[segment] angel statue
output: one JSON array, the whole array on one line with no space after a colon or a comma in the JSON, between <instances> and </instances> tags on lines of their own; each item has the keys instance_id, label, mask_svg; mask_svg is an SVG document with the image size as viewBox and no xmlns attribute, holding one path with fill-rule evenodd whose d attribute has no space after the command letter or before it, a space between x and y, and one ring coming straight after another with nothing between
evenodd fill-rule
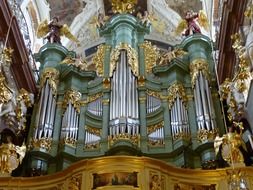
<instances>
[{"instance_id":1,"label":"angel statue","mask_svg":"<svg viewBox=\"0 0 253 190\"><path fill-rule=\"evenodd\" d=\"M98 13L98 15L97 16L93 16L90 22L89 23L96 26L96 28L100 28L99 29L103 28L106 24L106 23L110 18L109 16L105 16L105 15L99 8Z\"/></svg>"},{"instance_id":2,"label":"angel statue","mask_svg":"<svg viewBox=\"0 0 253 190\"><path fill-rule=\"evenodd\" d=\"M37 31L37 37L40 38L45 38L47 39L49 43L57 43L61 44L61 40L60 36L64 36L73 41L79 44L79 42L73 34L72 35L69 28L66 24L62 25L59 22L58 18L56 17L55 17L49 22L49 24L47 20L44 20L43 22L39 24Z\"/></svg>"},{"instance_id":3,"label":"angel statue","mask_svg":"<svg viewBox=\"0 0 253 190\"><path fill-rule=\"evenodd\" d=\"M154 13L149 13L148 11L144 11L144 12L143 16L141 12L138 12L137 14L137 18L140 19L140 23L145 26L149 26L152 22L157 21L157 20L154 15Z\"/></svg>"},{"instance_id":4,"label":"angel statue","mask_svg":"<svg viewBox=\"0 0 253 190\"><path fill-rule=\"evenodd\" d=\"M202 10L199 11L199 13L194 12L191 10L189 11L187 11L185 18L182 20L181 20L176 29L176 34L179 34L183 32L182 36L188 36L192 34L199 33L201 33L201 29L200 29L199 25L206 29L207 31L208 27L208 20L206 16ZM198 21L198 25L197 23Z\"/></svg>"}]
</instances>

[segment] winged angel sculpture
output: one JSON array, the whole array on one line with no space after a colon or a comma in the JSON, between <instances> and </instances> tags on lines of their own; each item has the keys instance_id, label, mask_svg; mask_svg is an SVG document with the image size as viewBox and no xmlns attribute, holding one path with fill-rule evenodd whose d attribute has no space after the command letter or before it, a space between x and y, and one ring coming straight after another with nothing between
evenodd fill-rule
<instances>
[{"instance_id":1,"label":"winged angel sculpture","mask_svg":"<svg viewBox=\"0 0 253 190\"><path fill-rule=\"evenodd\" d=\"M79 42L76 37L72 34L71 33L69 28L66 24L62 25L59 22L58 18L56 17L55 17L49 22L49 24L47 20L45 20L38 26L37 33L37 37L40 38L45 38L47 39L49 43L57 43L61 44L61 36L64 36L71 40L75 42L79 45Z\"/></svg>"},{"instance_id":2,"label":"winged angel sculpture","mask_svg":"<svg viewBox=\"0 0 253 190\"><path fill-rule=\"evenodd\" d=\"M180 21L176 29L176 34L181 34L184 36L188 36L195 33L201 33L201 29L200 29L199 25L203 27L203 28L207 30L209 26L207 17L206 16L202 9L201 11L200 9L199 13L194 12L191 10L192 11L187 11L185 18ZM197 23L198 21L198 25Z\"/></svg>"}]
</instances>

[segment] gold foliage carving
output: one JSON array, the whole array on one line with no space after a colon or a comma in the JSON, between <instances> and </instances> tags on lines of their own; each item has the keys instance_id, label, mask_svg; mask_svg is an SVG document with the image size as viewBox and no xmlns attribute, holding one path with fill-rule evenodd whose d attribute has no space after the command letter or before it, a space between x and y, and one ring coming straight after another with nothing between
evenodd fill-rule
<instances>
[{"instance_id":1,"label":"gold foliage carving","mask_svg":"<svg viewBox=\"0 0 253 190\"><path fill-rule=\"evenodd\" d=\"M216 128L215 129L209 130L204 129L198 130L197 137L198 141L203 142L207 141L208 140L214 140L217 133L218 132Z\"/></svg>"},{"instance_id":2,"label":"gold foliage carving","mask_svg":"<svg viewBox=\"0 0 253 190\"><path fill-rule=\"evenodd\" d=\"M159 57L159 52L157 48L151 44L152 43L148 41L144 41L144 43L140 45L141 46L139 47L144 49L145 62L146 68L147 73L151 73L152 72L152 68L156 65L156 62Z\"/></svg>"},{"instance_id":3,"label":"gold foliage carving","mask_svg":"<svg viewBox=\"0 0 253 190\"><path fill-rule=\"evenodd\" d=\"M168 92L169 95L168 96L169 109L171 109L178 95L181 100L182 98L183 103L186 103L187 102L187 98L184 87L181 83L177 83L173 84L173 85L169 87Z\"/></svg>"},{"instance_id":4,"label":"gold foliage carving","mask_svg":"<svg viewBox=\"0 0 253 190\"><path fill-rule=\"evenodd\" d=\"M152 125L147 127L147 133L148 135L157 130L163 127L164 127L164 121L161 122L157 124Z\"/></svg>"},{"instance_id":5,"label":"gold foliage carving","mask_svg":"<svg viewBox=\"0 0 253 190\"><path fill-rule=\"evenodd\" d=\"M39 139L32 139L32 140L31 144L32 148L39 148L44 149L48 151L50 151L52 143L52 138L41 138Z\"/></svg>"},{"instance_id":6,"label":"gold foliage carving","mask_svg":"<svg viewBox=\"0 0 253 190\"><path fill-rule=\"evenodd\" d=\"M56 95L57 91L57 87L59 76L59 72L58 70L54 68L48 67L49 68L45 68L42 73L41 78L40 84L40 88L42 88L47 80L48 80L49 84L52 89L54 95Z\"/></svg>"},{"instance_id":7,"label":"gold foliage carving","mask_svg":"<svg viewBox=\"0 0 253 190\"><path fill-rule=\"evenodd\" d=\"M7 103L12 99L13 95L11 90L7 85L5 77L3 73L1 71L0 73L0 104Z\"/></svg>"},{"instance_id":8,"label":"gold foliage carving","mask_svg":"<svg viewBox=\"0 0 253 190\"><path fill-rule=\"evenodd\" d=\"M176 48L178 49L175 49L171 51L165 53L160 56L159 57L159 63L158 61L157 65L167 65L174 59L178 57L181 57L187 54L187 52L186 52L182 49L180 48Z\"/></svg>"},{"instance_id":9,"label":"gold foliage carving","mask_svg":"<svg viewBox=\"0 0 253 190\"><path fill-rule=\"evenodd\" d=\"M88 126L85 126L85 130L90 133L98 136L101 136L101 129L96 128Z\"/></svg>"},{"instance_id":10,"label":"gold foliage carving","mask_svg":"<svg viewBox=\"0 0 253 190\"><path fill-rule=\"evenodd\" d=\"M127 57L128 63L130 66L134 75L137 76L139 75L138 60L137 54L136 50L129 45L125 43L120 43L116 48L112 50L110 58L111 63L110 64L110 76L112 76L114 70L115 70L117 62L118 62L121 50L126 50L127 52Z\"/></svg>"},{"instance_id":11,"label":"gold foliage carving","mask_svg":"<svg viewBox=\"0 0 253 190\"><path fill-rule=\"evenodd\" d=\"M10 64L12 61L12 55L14 50L11 48L4 48L2 54L2 58L0 59L3 59L6 63Z\"/></svg>"},{"instance_id":12,"label":"gold foliage carving","mask_svg":"<svg viewBox=\"0 0 253 190\"><path fill-rule=\"evenodd\" d=\"M92 59L93 64L95 64L97 71L98 76L102 77L103 75L104 77L104 65L105 53L106 47L107 49L106 45L103 44L99 46L98 47L97 51L95 55Z\"/></svg>"},{"instance_id":13,"label":"gold foliage carving","mask_svg":"<svg viewBox=\"0 0 253 190\"><path fill-rule=\"evenodd\" d=\"M120 133L122 134L115 135L112 137L110 136L108 137L109 147L113 146L113 144L114 144L118 141L123 140L128 141L137 146L139 146L140 139L140 135L131 135L127 133Z\"/></svg>"},{"instance_id":14,"label":"gold foliage carving","mask_svg":"<svg viewBox=\"0 0 253 190\"><path fill-rule=\"evenodd\" d=\"M81 71L85 71L87 70L87 66L88 66L86 61L84 59L78 58L80 59L73 58L70 56L66 56L65 59L60 63L63 64L71 65L73 66L80 69Z\"/></svg>"},{"instance_id":15,"label":"gold foliage carving","mask_svg":"<svg viewBox=\"0 0 253 190\"><path fill-rule=\"evenodd\" d=\"M195 85L195 82L198 76L200 71L202 72L202 73L206 78L208 80L210 79L209 66L206 60L201 58L197 59L195 59L190 65L190 71L192 87L196 86Z\"/></svg>"},{"instance_id":16,"label":"gold foliage carving","mask_svg":"<svg viewBox=\"0 0 253 190\"><path fill-rule=\"evenodd\" d=\"M81 176L75 176L71 177L71 178L69 182L69 185L68 190L80 190L81 188Z\"/></svg>"},{"instance_id":17,"label":"gold foliage carving","mask_svg":"<svg viewBox=\"0 0 253 190\"><path fill-rule=\"evenodd\" d=\"M146 91L147 95L155 97L159 99L161 98L161 96L159 92L150 90L149 89Z\"/></svg>"},{"instance_id":18,"label":"gold foliage carving","mask_svg":"<svg viewBox=\"0 0 253 190\"><path fill-rule=\"evenodd\" d=\"M137 0L113 0L111 1L112 9L113 13L121 13L119 14L126 13L133 13L135 9L135 7L137 4Z\"/></svg>"},{"instance_id":19,"label":"gold foliage carving","mask_svg":"<svg viewBox=\"0 0 253 190\"><path fill-rule=\"evenodd\" d=\"M98 99L99 98L103 97L103 93L97 93L93 95L89 95L88 98L88 103L92 102Z\"/></svg>"},{"instance_id":20,"label":"gold foliage carving","mask_svg":"<svg viewBox=\"0 0 253 190\"><path fill-rule=\"evenodd\" d=\"M65 93L64 98L63 104L63 108L66 109L68 105L68 103L71 103L79 114L80 112L80 107L81 93L75 90L71 90L73 89L69 90Z\"/></svg>"}]
</instances>

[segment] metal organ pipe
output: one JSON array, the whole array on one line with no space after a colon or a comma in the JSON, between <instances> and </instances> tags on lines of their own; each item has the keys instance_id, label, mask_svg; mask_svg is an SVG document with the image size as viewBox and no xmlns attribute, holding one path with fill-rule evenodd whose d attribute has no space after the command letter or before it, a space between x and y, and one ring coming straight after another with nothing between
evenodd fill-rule
<instances>
[{"instance_id":1,"label":"metal organ pipe","mask_svg":"<svg viewBox=\"0 0 253 190\"><path fill-rule=\"evenodd\" d=\"M44 86L42 87L41 92L40 98L39 100L38 115L36 119L36 125L37 127L35 131L34 136L35 139L46 138L52 138L53 128L54 120L55 116L56 104L55 95L54 97L53 91L49 84L48 79L47 79Z\"/></svg>"},{"instance_id":2,"label":"metal organ pipe","mask_svg":"<svg viewBox=\"0 0 253 190\"><path fill-rule=\"evenodd\" d=\"M205 76L202 72L203 71L199 71L198 75L195 82L194 91L195 106L196 108L197 121L199 130L205 130L209 131L214 129L215 127L214 115L214 111L211 94L208 82Z\"/></svg>"},{"instance_id":3,"label":"metal organ pipe","mask_svg":"<svg viewBox=\"0 0 253 190\"><path fill-rule=\"evenodd\" d=\"M127 54L126 50L121 50L119 60L113 73L111 84L111 88L110 113L110 126L109 135L112 137L122 134L128 133L130 136L138 133L135 129L139 125L138 96L136 77L133 74L127 60Z\"/></svg>"}]
</instances>

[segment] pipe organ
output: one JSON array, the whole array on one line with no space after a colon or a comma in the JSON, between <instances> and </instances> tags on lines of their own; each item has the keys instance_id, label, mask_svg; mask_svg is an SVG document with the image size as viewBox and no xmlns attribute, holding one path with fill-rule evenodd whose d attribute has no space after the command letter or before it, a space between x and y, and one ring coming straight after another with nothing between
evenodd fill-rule
<instances>
[{"instance_id":1,"label":"pipe organ","mask_svg":"<svg viewBox=\"0 0 253 190\"><path fill-rule=\"evenodd\" d=\"M119 56L118 62L117 62L115 70L112 77L111 84L111 90L110 113L110 123L109 136L112 138L126 134L130 136L139 135L139 111L138 100L137 83L135 75L133 73L131 68L128 63L127 54L128 52L125 50L121 50Z\"/></svg>"},{"instance_id":2,"label":"pipe organ","mask_svg":"<svg viewBox=\"0 0 253 190\"><path fill-rule=\"evenodd\" d=\"M36 116L35 127L34 140L47 139L51 139L52 137L53 132L55 115L56 105L56 87L59 74L57 70L53 68L46 68L42 74L40 86L41 86L40 97L38 105L38 112Z\"/></svg>"},{"instance_id":3,"label":"pipe organ","mask_svg":"<svg viewBox=\"0 0 253 190\"><path fill-rule=\"evenodd\" d=\"M75 52L69 51L59 43L48 43L44 45L36 56L37 60L41 62L41 77L39 100L36 104L32 122L30 142L34 155L39 151L43 151L43 155L49 155L47 159L63 155L62 163L54 163L59 169L78 159L125 153L130 154L137 154L156 157L160 154L164 156L164 160L172 160L178 167L189 163L189 167L201 166L201 163L192 163L200 158L213 160L213 149L203 150L197 142L201 139L200 132L209 138L216 127L215 121L218 121L220 129L222 122L221 117L214 118L214 107L219 111L215 113L220 113L219 100L216 96L211 96L210 86L211 76L208 72L208 67L212 67L213 61L208 62L203 58L201 62L199 57L208 57L211 50L211 43L208 38L200 34L196 34L185 38L183 42L177 46L182 49L168 51L163 58L163 64L159 64L159 49L152 45L153 41L145 42L145 35L149 30L147 25L142 25L139 19L127 14L117 14L102 27L100 31L105 39L104 44L98 47L97 51L92 60L85 69L80 69L83 63L73 64L73 61L80 61L75 56ZM46 160L46 156L37 158L33 156L32 160ZM212 97L216 104L212 104ZM35 143L42 139L41 143ZM69 61L64 60L67 56ZM173 158L176 154L178 159Z\"/></svg>"},{"instance_id":4,"label":"pipe organ","mask_svg":"<svg viewBox=\"0 0 253 190\"><path fill-rule=\"evenodd\" d=\"M194 99L196 112L198 129L199 133L206 131L216 131L215 115L214 110L209 83L209 77L208 64L205 60L199 59L201 60L197 60L190 65L190 67L192 78L192 85L194 93Z\"/></svg>"}]
</instances>

